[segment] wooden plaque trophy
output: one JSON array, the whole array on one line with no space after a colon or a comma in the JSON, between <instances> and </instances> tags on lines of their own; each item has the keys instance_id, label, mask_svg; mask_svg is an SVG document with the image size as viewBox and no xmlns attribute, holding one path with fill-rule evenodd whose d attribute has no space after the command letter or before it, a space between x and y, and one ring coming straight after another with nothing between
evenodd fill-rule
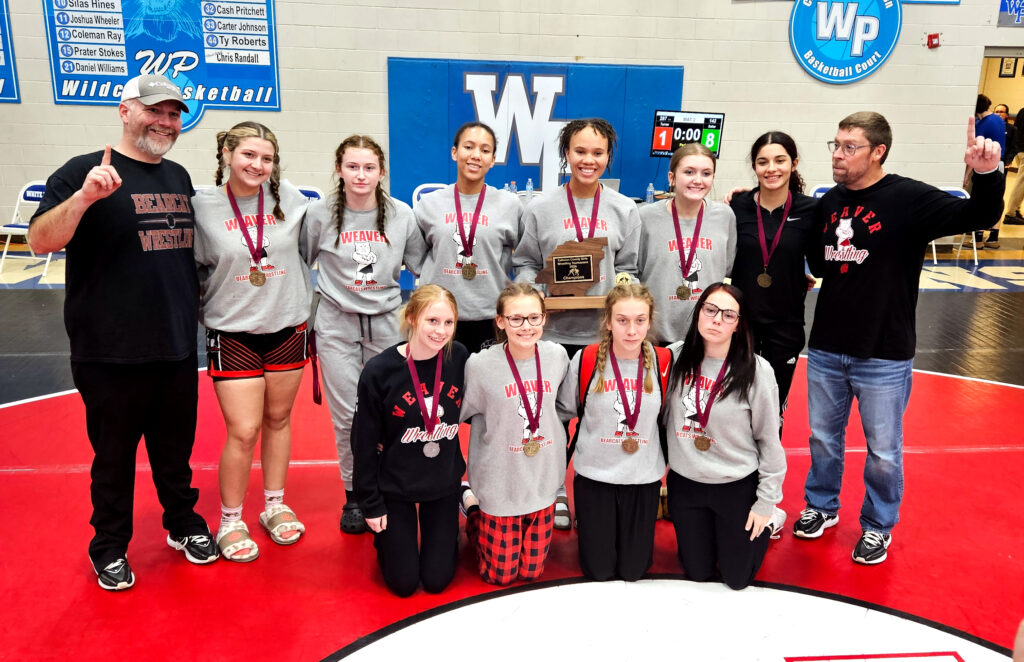
<instances>
[{"instance_id":1,"label":"wooden plaque trophy","mask_svg":"<svg viewBox=\"0 0 1024 662\"><path fill-rule=\"evenodd\" d=\"M600 266L608 241L607 237L593 237L580 241L570 240L560 245L547 257L545 267L537 274L536 283L547 285L548 296L545 303L547 310L601 309L606 298L602 295L589 296L585 293L600 281L601 273Z\"/></svg>"}]
</instances>

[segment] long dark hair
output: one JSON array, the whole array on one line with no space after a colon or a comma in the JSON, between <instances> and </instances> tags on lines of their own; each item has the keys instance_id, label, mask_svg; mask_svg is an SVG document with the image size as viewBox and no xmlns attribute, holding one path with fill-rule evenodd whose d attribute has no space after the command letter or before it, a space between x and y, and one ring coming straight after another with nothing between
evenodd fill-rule
<instances>
[{"instance_id":1,"label":"long dark hair","mask_svg":"<svg viewBox=\"0 0 1024 662\"><path fill-rule=\"evenodd\" d=\"M723 380L721 394L716 397L723 398L734 392L738 393L742 399L746 398L754 380L756 361L753 349L752 335L743 301L743 295L739 288L721 282L717 282L707 287L701 295L694 310L690 326L684 338L684 343L672 368L670 379L670 391L683 384L696 373L705 357L705 347L703 338L698 331L698 321L704 304L710 295L720 290L724 291L736 300L739 308L740 316L726 358L729 368Z\"/></svg>"},{"instance_id":2,"label":"long dark hair","mask_svg":"<svg viewBox=\"0 0 1024 662\"><path fill-rule=\"evenodd\" d=\"M794 163L798 160L798 151L794 139L786 133L779 131L770 131L763 134L755 140L751 148L750 155L751 166L754 167L758 154L763 147L770 144L776 144L781 145ZM789 190L793 193L804 194L805 182L794 165L791 171L789 182Z\"/></svg>"},{"instance_id":3,"label":"long dark hair","mask_svg":"<svg viewBox=\"0 0 1024 662\"><path fill-rule=\"evenodd\" d=\"M384 191L382 180L386 172L386 162L383 150L377 142L368 136L362 135L351 135L343 140L336 149L335 158L335 169L340 168L345 150L352 148L363 148L371 150L378 158L381 178L378 182L375 191L375 196L377 207L377 229L385 241L390 247L390 242L385 231L387 212L392 206L389 195ZM339 245L341 232L343 227L346 199L344 179L340 174L334 210L334 218L338 235L335 242L335 248Z\"/></svg>"}]
</instances>

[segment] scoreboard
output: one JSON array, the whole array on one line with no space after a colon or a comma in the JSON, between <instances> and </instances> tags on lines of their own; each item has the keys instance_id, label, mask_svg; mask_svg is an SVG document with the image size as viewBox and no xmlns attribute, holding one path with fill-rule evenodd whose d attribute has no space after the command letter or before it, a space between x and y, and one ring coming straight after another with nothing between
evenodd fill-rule
<instances>
[{"instance_id":1,"label":"scoreboard","mask_svg":"<svg viewBox=\"0 0 1024 662\"><path fill-rule=\"evenodd\" d=\"M659 110L655 111L650 157L670 157L681 144L698 142L707 147L717 159L719 155L725 114L687 111L670 111Z\"/></svg>"}]
</instances>

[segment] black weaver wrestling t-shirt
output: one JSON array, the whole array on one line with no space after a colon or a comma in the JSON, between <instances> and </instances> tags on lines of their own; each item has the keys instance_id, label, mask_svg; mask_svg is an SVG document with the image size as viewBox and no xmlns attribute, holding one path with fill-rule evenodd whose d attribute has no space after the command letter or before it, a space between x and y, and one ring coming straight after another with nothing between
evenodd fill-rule
<instances>
[{"instance_id":1,"label":"black weaver wrestling t-shirt","mask_svg":"<svg viewBox=\"0 0 1024 662\"><path fill-rule=\"evenodd\" d=\"M155 164L140 162L112 150L111 161L123 183L111 196L96 201L87 209L66 249L66 272L65 324L70 340L72 360L123 363L184 359L196 350L198 319L198 283L193 252L194 220L190 199L194 189L186 169L167 159ZM101 162L103 151L74 157L50 176L35 218L71 197L81 186L89 170Z\"/></svg>"},{"instance_id":2,"label":"black weaver wrestling t-shirt","mask_svg":"<svg viewBox=\"0 0 1024 662\"><path fill-rule=\"evenodd\" d=\"M809 344L809 348L866 359L907 360L914 357L916 342L916 308L920 278L927 243L939 237L988 228L997 221L1001 212L1004 181L1000 172L974 176L973 195L969 200L960 199L922 182L890 174L865 189L853 190L839 184L825 194L819 207L824 223L819 256L823 261L823 281L817 300Z\"/></svg>"}]
</instances>

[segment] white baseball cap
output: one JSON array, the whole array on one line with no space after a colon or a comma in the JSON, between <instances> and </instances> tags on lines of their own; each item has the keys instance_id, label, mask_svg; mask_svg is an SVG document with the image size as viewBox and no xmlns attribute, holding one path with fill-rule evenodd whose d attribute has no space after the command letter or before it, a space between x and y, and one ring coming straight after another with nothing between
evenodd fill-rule
<instances>
[{"instance_id":1,"label":"white baseball cap","mask_svg":"<svg viewBox=\"0 0 1024 662\"><path fill-rule=\"evenodd\" d=\"M145 105L150 106L166 100L176 101L183 112L188 112L188 108L184 101L180 89L165 76L148 74L138 76L131 79L124 85L121 100L137 99Z\"/></svg>"}]
</instances>

